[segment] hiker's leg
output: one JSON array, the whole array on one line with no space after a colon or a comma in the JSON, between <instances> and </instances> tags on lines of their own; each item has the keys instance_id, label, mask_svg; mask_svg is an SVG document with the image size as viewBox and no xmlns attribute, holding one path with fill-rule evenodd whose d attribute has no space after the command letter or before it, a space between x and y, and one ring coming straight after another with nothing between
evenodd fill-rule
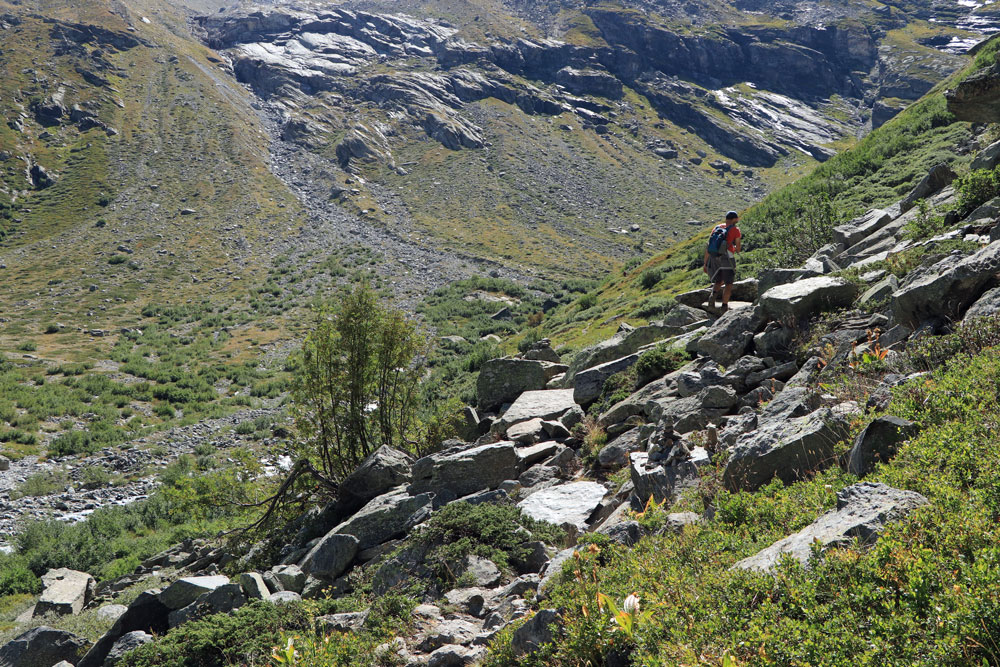
<instances>
[{"instance_id":1,"label":"hiker's leg","mask_svg":"<svg viewBox=\"0 0 1000 667\"><path fill-rule=\"evenodd\" d=\"M725 287L722 298L722 303L724 306L728 304L730 300L733 288L733 284L734 283L730 282L725 285Z\"/></svg>"}]
</instances>

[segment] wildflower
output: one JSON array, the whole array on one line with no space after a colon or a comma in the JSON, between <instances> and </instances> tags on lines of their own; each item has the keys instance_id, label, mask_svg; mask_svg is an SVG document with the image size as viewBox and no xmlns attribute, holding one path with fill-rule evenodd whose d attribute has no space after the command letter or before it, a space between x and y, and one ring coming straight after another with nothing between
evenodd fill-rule
<instances>
[{"instance_id":1,"label":"wildflower","mask_svg":"<svg viewBox=\"0 0 1000 667\"><path fill-rule=\"evenodd\" d=\"M640 600L637 592L632 593L626 597L623 603L623 609L626 613L634 615L640 612Z\"/></svg>"}]
</instances>

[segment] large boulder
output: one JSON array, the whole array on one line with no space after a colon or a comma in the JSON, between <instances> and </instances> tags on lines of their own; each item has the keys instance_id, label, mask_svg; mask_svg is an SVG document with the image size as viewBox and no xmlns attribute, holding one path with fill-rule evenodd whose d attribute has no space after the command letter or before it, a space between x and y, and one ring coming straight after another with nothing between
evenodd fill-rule
<instances>
[{"instance_id":1,"label":"large boulder","mask_svg":"<svg viewBox=\"0 0 1000 667\"><path fill-rule=\"evenodd\" d=\"M747 278L733 283L731 298L733 301L752 302L757 298L758 292L758 281L754 278ZM674 297L678 303L694 308L698 308L707 301L710 295L710 288L703 288L679 294Z\"/></svg>"},{"instance_id":2,"label":"large boulder","mask_svg":"<svg viewBox=\"0 0 1000 667\"><path fill-rule=\"evenodd\" d=\"M822 274L815 271L804 269L777 268L765 270L761 273L758 280L758 290L761 295L773 287L790 283L803 279L817 276Z\"/></svg>"},{"instance_id":3,"label":"large boulder","mask_svg":"<svg viewBox=\"0 0 1000 667\"><path fill-rule=\"evenodd\" d=\"M405 453L387 446L383 445L364 460L339 486L338 493L337 512L339 516L346 516L361 508L370 500L410 481L410 469L413 463L412 457Z\"/></svg>"},{"instance_id":4,"label":"large boulder","mask_svg":"<svg viewBox=\"0 0 1000 667\"><path fill-rule=\"evenodd\" d=\"M358 539L358 549L363 550L376 546L393 538L406 533L409 529L425 520L432 510L433 494L425 493L409 494L404 485L372 500L353 516L332 530L334 534L352 535Z\"/></svg>"},{"instance_id":5,"label":"large boulder","mask_svg":"<svg viewBox=\"0 0 1000 667\"><path fill-rule=\"evenodd\" d=\"M180 609L172 611L168 616L168 624L172 628L205 616L221 613L228 613L245 605L247 601L240 584L232 583L221 586L203 594L186 606Z\"/></svg>"},{"instance_id":6,"label":"large boulder","mask_svg":"<svg viewBox=\"0 0 1000 667\"><path fill-rule=\"evenodd\" d=\"M847 471L859 477L867 475L877 463L889 461L895 454L901 443L919 432L918 424L893 416L883 416L875 419L858 435L851 450L846 456L845 467Z\"/></svg>"},{"instance_id":7,"label":"large boulder","mask_svg":"<svg viewBox=\"0 0 1000 667\"><path fill-rule=\"evenodd\" d=\"M657 502L672 501L685 489L695 486L698 481L698 468L710 462L707 451L697 446L689 459L669 465L649 461L649 455L643 451L630 454L630 473L635 495L643 504L652 496Z\"/></svg>"},{"instance_id":8,"label":"large boulder","mask_svg":"<svg viewBox=\"0 0 1000 667\"><path fill-rule=\"evenodd\" d=\"M971 304L981 296L985 288L1000 270L1000 241L996 241L967 257L949 257L936 264L929 270L907 278L892 297L896 321L915 327L929 318L936 317L955 319Z\"/></svg>"},{"instance_id":9,"label":"large boulder","mask_svg":"<svg viewBox=\"0 0 1000 667\"><path fill-rule=\"evenodd\" d=\"M759 308L750 307L728 311L723 315L697 340L696 347L698 354L705 356L722 365L730 365L745 354L753 339L754 334L763 326L765 320Z\"/></svg>"},{"instance_id":10,"label":"large boulder","mask_svg":"<svg viewBox=\"0 0 1000 667\"><path fill-rule=\"evenodd\" d=\"M833 241L847 248L880 229L892 221L892 217L887 211L880 209L871 209L861 216L833 229Z\"/></svg>"},{"instance_id":11,"label":"large boulder","mask_svg":"<svg viewBox=\"0 0 1000 667\"><path fill-rule=\"evenodd\" d=\"M760 297L760 304L769 319L781 321L793 320L822 311L851 305L858 294L858 289L856 285L842 278L822 276L818 276L771 288Z\"/></svg>"},{"instance_id":12,"label":"large boulder","mask_svg":"<svg viewBox=\"0 0 1000 667\"><path fill-rule=\"evenodd\" d=\"M633 354L592 367L577 373L573 380L574 387L573 392L573 398L576 403L585 406L591 403L599 397L601 393L606 380L615 374L626 370L635 364L639 358L639 354Z\"/></svg>"},{"instance_id":13,"label":"large boulder","mask_svg":"<svg viewBox=\"0 0 1000 667\"><path fill-rule=\"evenodd\" d=\"M739 437L724 470L723 481L729 490L755 490L777 477L783 481L789 483L830 465L834 460L834 446L847 435L847 425L845 420L828 409L822 409L803 417L769 419L756 429Z\"/></svg>"},{"instance_id":14,"label":"large boulder","mask_svg":"<svg viewBox=\"0 0 1000 667\"><path fill-rule=\"evenodd\" d=\"M558 525L571 524L581 531L586 530L588 522L607 494L607 488L595 482L575 482L552 487L533 493L517 505L524 514L538 520Z\"/></svg>"},{"instance_id":15,"label":"large boulder","mask_svg":"<svg viewBox=\"0 0 1000 667\"><path fill-rule=\"evenodd\" d=\"M978 153L969 166L969 170L992 169L1000 162L1000 140L992 143Z\"/></svg>"},{"instance_id":16,"label":"large boulder","mask_svg":"<svg viewBox=\"0 0 1000 667\"><path fill-rule=\"evenodd\" d=\"M862 482L843 489L837 495L837 507L821 516L806 528L775 543L755 555L739 561L733 568L770 572L786 555L806 565L817 546L823 549L849 545L856 539L866 546L875 542L889 523L900 520L915 509L927 503L927 499L918 493L896 489L880 483Z\"/></svg>"},{"instance_id":17,"label":"large boulder","mask_svg":"<svg viewBox=\"0 0 1000 667\"><path fill-rule=\"evenodd\" d=\"M1000 64L994 64L989 67L981 70L964 79L953 89L946 91L947 108L959 120L980 123L1000 123Z\"/></svg>"},{"instance_id":18,"label":"large boulder","mask_svg":"<svg viewBox=\"0 0 1000 667\"><path fill-rule=\"evenodd\" d=\"M75 664L87 644L86 640L67 631L59 630L46 626L39 626L20 635L0 648L0 666L5 667L49 667L63 660Z\"/></svg>"},{"instance_id":19,"label":"large boulder","mask_svg":"<svg viewBox=\"0 0 1000 667\"><path fill-rule=\"evenodd\" d=\"M53 613L59 615L72 615L79 614L82 610L93 598L96 585L94 578L87 573L63 568L48 570L42 577L43 591L41 596L34 609L33 615L39 617L48 613Z\"/></svg>"},{"instance_id":20,"label":"large boulder","mask_svg":"<svg viewBox=\"0 0 1000 667\"><path fill-rule=\"evenodd\" d=\"M352 563L358 551L359 541L356 536L331 532L322 538L309 552L301 563L301 568L306 574L316 577L332 580L341 575Z\"/></svg>"},{"instance_id":21,"label":"large boulder","mask_svg":"<svg viewBox=\"0 0 1000 667\"><path fill-rule=\"evenodd\" d=\"M544 361L507 358L489 360L482 365L477 381L477 395L480 408L488 410L513 401L525 391L542 390L551 378L558 373L549 371L554 368L560 369L564 367Z\"/></svg>"},{"instance_id":22,"label":"large boulder","mask_svg":"<svg viewBox=\"0 0 1000 667\"><path fill-rule=\"evenodd\" d=\"M578 405L573 397L574 391L570 389L528 391L521 394L502 415L496 425L502 430L516 423L536 418L547 420L557 419Z\"/></svg>"},{"instance_id":23,"label":"large boulder","mask_svg":"<svg viewBox=\"0 0 1000 667\"><path fill-rule=\"evenodd\" d=\"M171 584L159 594L160 603L172 610L180 609L193 602L202 595L230 583L229 578L223 575L212 575L210 576L201 576L185 577L177 580Z\"/></svg>"},{"instance_id":24,"label":"large boulder","mask_svg":"<svg viewBox=\"0 0 1000 667\"><path fill-rule=\"evenodd\" d=\"M513 442L501 442L468 448L449 449L420 459L413 465L413 479L409 490L414 493L451 491L459 498L481 490L496 488L503 481L517 477L520 472L520 462Z\"/></svg>"}]
</instances>

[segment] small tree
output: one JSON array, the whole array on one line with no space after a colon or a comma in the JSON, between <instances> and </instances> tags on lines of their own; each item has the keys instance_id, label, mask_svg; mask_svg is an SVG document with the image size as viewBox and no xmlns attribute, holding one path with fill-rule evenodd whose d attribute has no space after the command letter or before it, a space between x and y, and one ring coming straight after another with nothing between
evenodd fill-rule
<instances>
[{"instance_id":1,"label":"small tree","mask_svg":"<svg viewBox=\"0 0 1000 667\"><path fill-rule=\"evenodd\" d=\"M292 391L292 410L298 433L297 460L272 496L252 505L266 508L263 514L242 532L248 532L273 526L272 520L290 506L308 504L317 491L336 496L338 485L367 456L383 445L410 450L413 434L424 339L400 311L384 306L368 284L362 283L335 303L315 308L313 326L297 355Z\"/></svg>"},{"instance_id":2,"label":"small tree","mask_svg":"<svg viewBox=\"0 0 1000 667\"><path fill-rule=\"evenodd\" d=\"M417 389L421 368L415 360L422 349L423 342L414 325L399 311L382 305L368 284L361 284L335 305L318 308L315 312L315 323L299 354L298 374L293 385L294 416L300 439L300 458L311 461L328 480L336 482L348 475L363 459L382 445L404 448L413 427Z\"/></svg>"}]
</instances>

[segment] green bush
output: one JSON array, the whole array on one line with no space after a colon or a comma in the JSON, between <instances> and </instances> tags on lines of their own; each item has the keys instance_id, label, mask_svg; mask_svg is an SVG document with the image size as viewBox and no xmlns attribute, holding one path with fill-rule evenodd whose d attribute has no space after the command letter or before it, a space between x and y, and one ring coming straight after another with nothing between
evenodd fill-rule
<instances>
[{"instance_id":1,"label":"green bush","mask_svg":"<svg viewBox=\"0 0 1000 667\"><path fill-rule=\"evenodd\" d=\"M597 303L597 293L590 292L581 296L577 301L577 308L582 311L594 307Z\"/></svg>"},{"instance_id":2,"label":"green bush","mask_svg":"<svg viewBox=\"0 0 1000 667\"><path fill-rule=\"evenodd\" d=\"M657 285L663 278L663 274L661 270L657 268L651 268L653 269L648 269L641 274L639 282L642 289L647 290L651 289Z\"/></svg>"},{"instance_id":3,"label":"green bush","mask_svg":"<svg viewBox=\"0 0 1000 667\"><path fill-rule=\"evenodd\" d=\"M39 594L42 589L41 580L28 568L22 557L0 554L0 597L21 594Z\"/></svg>"},{"instance_id":4,"label":"green bush","mask_svg":"<svg viewBox=\"0 0 1000 667\"><path fill-rule=\"evenodd\" d=\"M62 469L40 471L29 476L12 490L11 497L16 498L28 496L41 496L50 495L64 490L69 483L69 477Z\"/></svg>"},{"instance_id":5,"label":"green bush","mask_svg":"<svg viewBox=\"0 0 1000 667\"><path fill-rule=\"evenodd\" d=\"M995 168L991 170L981 169L972 171L956 179L954 185L959 197L958 208L961 215L967 215L982 204L1000 195L1000 169Z\"/></svg>"},{"instance_id":6,"label":"green bush","mask_svg":"<svg viewBox=\"0 0 1000 667\"><path fill-rule=\"evenodd\" d=\"M561 528L532 519L512 505L489 503L474 505L462 502L451 503L432 515L426 526L413 538L416 542L431 548L424 560L437 570L439 576L446 581L454 578L452 572L455 565L471 554L489 559L502 569L508 568L512 562L524 559L528 553L524 545L528 540L517 528L524 528L531 532L531 539L541 540L549 544L559 544L566 536Z\"/></svg>"},{"instance_id":7,"label":"green bush","mask_svg":"<svg viewBox=\"0 0 1000 667\"><path fill-rule=\"evenodd\" d=\"M641 354L635 365L635 370L638 384L644 384L654 379L662 377L678 369L690 360L690 355L683 349L667 344L662 344Z\"/></svg>"},{"instance_id":8,"label":"green bush","mask_svg":"<svg viewBox=\"0 0 1000 667\"><path fill-rule=\"evenodd\" d=\"M127 257L124 255L112 255L108 260L108 265L117 265L125 263L127 261Z\"/></svg>"},{"instance_id":9,"label":"green bush","mask_svg":"<svg viewBox=\"0 0 1000 667\"><path fill-rule=\"evenodd\" d=\"M32 352L37 350L37 344L32 341L26 341L19 344L16 348L20 351Z\"/></svg>"}]
</instances>

